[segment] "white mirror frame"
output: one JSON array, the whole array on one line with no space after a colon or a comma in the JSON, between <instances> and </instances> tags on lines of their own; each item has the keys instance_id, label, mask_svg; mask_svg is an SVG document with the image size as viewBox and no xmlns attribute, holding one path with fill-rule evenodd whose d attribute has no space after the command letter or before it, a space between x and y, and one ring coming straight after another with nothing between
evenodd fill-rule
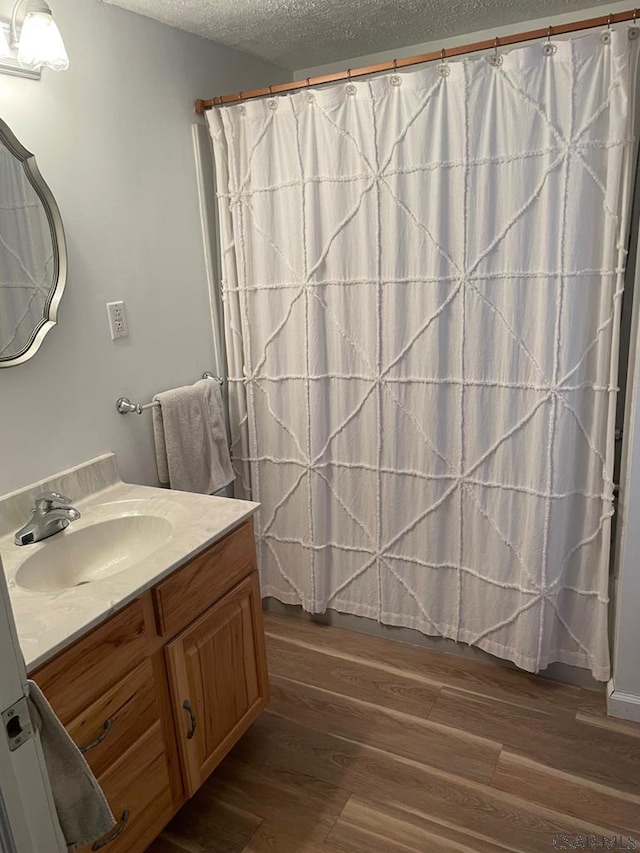
<instances>
[{"instance_id":1,"label":"white mirror frame","mask_svg":"<svg viewBox=\"0 0 640 853\"><path fill-rule=\"evenodd\" d=\"M42 320L34 329L28 342L22 350L14 355L0 358L0 368L15 366L25 362L35 355L48 332L56 325L59 304L66 285L67 273L67 252L63 224L58 206L50 190L39 171L34 155L25 148L17 139L6 123L0 119L0 141L21 163L29 181L43 204L51 232L54 260L54 270L53 281L45 307Z\"/></svg>"}]
</instances>

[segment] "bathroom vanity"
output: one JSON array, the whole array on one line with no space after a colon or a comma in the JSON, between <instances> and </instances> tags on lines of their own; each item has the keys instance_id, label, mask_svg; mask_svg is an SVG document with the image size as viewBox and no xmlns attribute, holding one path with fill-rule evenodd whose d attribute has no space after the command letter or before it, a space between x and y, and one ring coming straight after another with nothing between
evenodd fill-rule
<instances>
[{"instance_id":1,"label":"bathroom vanity","mask_svg":"<svg viewBox=\"0 0 640 853\"><path fill-rule=\"evenodd\" d=\"M259 583L256 569L252 522L248 521L61 653L32 674L99 779L119 825L104 841L111 851L143 851L183 803L185 798L193 794L267 704L268 690Z\"/></svg>"},{"instance_id":2,"label":"bathroom vanity","mask_svg":"<svg viewBox=\"0 0 640 853\"><path fill-rule=\"evenodd\" d=\"M268 682L252 516L257 504L131 486L118 480L78 501L84 527L70 528L35 547L9 548L7 535L0 542L20 639L31 677L38 683L99 780L118 823L109 834L82 851L106 849L111 853L142 853L181 806L196 791L268 703ZM99 564L116 558L99 536L104 524L128 517L133 525L144 519L163 518L174 528L161 547L121 571L101 577ZM26 574L27 561L46 564L47 547L51 556L52 577L43 576L41 586L64 584L55 573L61 555L83 554L84 539L106 550L93 569L93 580L81 580L73 587L26 589L17 583L23 575L37 587L37 573ZM114 479L115 461L105 456L97 475ZM15 495L12 506L0 504L0 514L5 520L18 510ZM48 608L39 633L36 624L37 606ZM72 492L68 479L51 484ZM153 530L156 537L166 529L159 525ZM24 507L27 496L18 497Z\"/></svg>"}]
</instances>

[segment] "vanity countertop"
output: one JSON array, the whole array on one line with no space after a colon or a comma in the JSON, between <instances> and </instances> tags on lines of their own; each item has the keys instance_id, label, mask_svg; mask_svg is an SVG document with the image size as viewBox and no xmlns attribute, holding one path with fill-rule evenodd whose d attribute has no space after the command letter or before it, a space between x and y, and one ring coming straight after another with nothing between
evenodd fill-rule
<instances>
[{"instance_id":1,"label":"vanity countertop","mask_svg":"<svg viewBox=\"0 0 640 853\"><path fill-rule=\"evenodd\" d=\"M0 553L8 586L20 643L28 671L33 670L230 531L252 515L259 508L257 503L123 483L119 478L113 455L109 454L49 480L39 483L0 499ZM164 518L171 522L171 535L157 550L117 574L67 589L49 592L24 589L16 583L15 576L23 561L60 537L71 536L78 531L106 519L138 514ZM32 507L35 494L44 490L60 491L69 495L83 516L65 530L35 545L15 546L12 535L30 516L25 507Z\"/></svg>"}]
</instances>

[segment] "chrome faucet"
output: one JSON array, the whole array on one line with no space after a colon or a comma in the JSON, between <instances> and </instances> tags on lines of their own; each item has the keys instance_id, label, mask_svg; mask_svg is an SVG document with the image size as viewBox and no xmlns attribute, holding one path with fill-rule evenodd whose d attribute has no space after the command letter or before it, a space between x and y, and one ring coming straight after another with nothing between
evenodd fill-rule
<instances>
[{"instance_id":1,"label":"chrome faucet","mask_svg":"<svg viewBox=\"0 0 640 853\"><path fill-rule=\"evenodd\" d=\"M70 504L70 500L64 496L55 492L46 492L37 496L35 506L30 519L14 536L14 544L19 545L25 545L38 542L51 536L67 527L71 521L77 520L81 515L79 511Z\"/></svg>"}]
</instances>

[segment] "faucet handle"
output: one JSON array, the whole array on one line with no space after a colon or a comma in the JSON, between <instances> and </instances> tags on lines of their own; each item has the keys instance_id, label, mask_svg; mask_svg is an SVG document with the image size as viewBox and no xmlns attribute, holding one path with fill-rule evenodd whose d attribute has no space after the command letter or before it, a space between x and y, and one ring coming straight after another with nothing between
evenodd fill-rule
<instances>
[{"instance_id":1,"label":"faucet handle","mask_svg":"<svg viewBox=\"0 0 640 853\"><path fill-rule=\"evenodd\" d=\"M37 511L46 512L57 506L67 505L70 504L70 499L59 493L51 491L47 492L44 492L36 496L35 504Z\"/></svg>"}]
</instances>

